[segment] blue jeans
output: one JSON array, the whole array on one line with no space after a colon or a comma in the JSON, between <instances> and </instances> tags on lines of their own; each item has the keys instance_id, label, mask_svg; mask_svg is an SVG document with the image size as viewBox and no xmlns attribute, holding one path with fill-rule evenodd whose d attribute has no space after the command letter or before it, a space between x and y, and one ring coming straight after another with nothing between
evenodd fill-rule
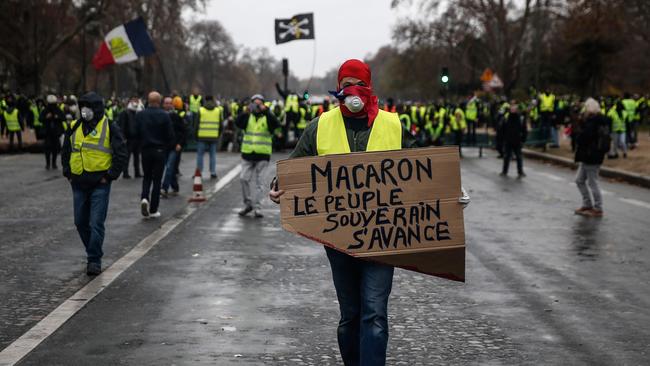
<instances>
[{"instance_id":1,"label":"blue jeans","mask_svg":"<svg viewBox=\"0 0 650 366\"><path fill-rule=\"evenodd\" d=\"M355 365L367 365L380 366L385 364L387 346L389 335L387 312L388 300L392 287L394 268L373 262L359 259L326 247L325 249L329 260L339 303L341 316L337 332L339 347L342 359L346 366Z\"/></svg>"},{"instance_id":2,"label":"blue jeans","mask_svg":"<svg viewBox=\"0 0 650 366\"><path fill-rule=\"evenodd\" d=\"M177 192L179 191L179 187L177 178L176 173L176 161L178 154L173 148L168 154L162 186L163 191L168 191L170 185L172 189Z\"/></svg>"},{"instance_id":3,"label":"blue jeans","mask_svg":"<svg viewBox=\"0 0 650 366\"><path fill-rule=\"evenodd\" d=\"M104 223L106 219L109 202L111 183L99 184L93 188L82 188L72 184L74 208L74 217L75 225L86 250L88 263L92 262L101 264L101 259L103 255L102 249L105 233Z\"/></svg>"},{"instance_id":4,"label":"blue jeans","mask_svg":"<svg viewBox=\"0 0 650 366\"><path fill-rule=\"evenodd\" d=\"M203 173L203 156L207 147L209 149L209 153L210 175L216 175L216 157L217 141L197 141L197 168Z\"/></svg>"}]
</instances>

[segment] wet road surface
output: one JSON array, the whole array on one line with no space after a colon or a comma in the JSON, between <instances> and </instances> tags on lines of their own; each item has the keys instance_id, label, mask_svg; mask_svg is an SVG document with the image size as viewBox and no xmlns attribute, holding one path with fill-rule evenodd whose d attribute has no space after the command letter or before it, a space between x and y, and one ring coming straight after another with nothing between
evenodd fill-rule
<instances>
[{"instance_id":1,"label":"wet road surface","mask_svg":"<svg viewBox=\"0 0 650 366\"><path fill-rule=\"evenodd\" d=\"M519 365L523 364L584 365L645 365L650 358L650 286L649 282L650 190L603 180L605 217L597 220L573 215L580 202L572 171L526 160L527 179L499 178L500 161L490 153L481 160L468 151L463 162L463 182L473 199L466 211L467 259L467 283L461 284L397 269L389 309L390 332L389 365ZM237 178L183 222L23 360L19 365L115 365L340 364L336 340L338 310L329 267L321 246L283 231L279 224L279 210L266 199L263 220L237 217L242 198ZM0 217L0 274L3 280L0 289L0 349L5 347L87 282L83 270L83 250L72 224L70 192L63 179L42 171L40 156L0 157L2 194ZM140 180L115 182L107 227L105 264L109 265L159 226L161 222L141 221L137 207ZM176 198L160 205L165 217L182 210L186 199ZM219 172L221 176L238 162L238 156L221 154ZM192 159L186 156L182 189L189 194Z\"/></svg>"}]
</instances>

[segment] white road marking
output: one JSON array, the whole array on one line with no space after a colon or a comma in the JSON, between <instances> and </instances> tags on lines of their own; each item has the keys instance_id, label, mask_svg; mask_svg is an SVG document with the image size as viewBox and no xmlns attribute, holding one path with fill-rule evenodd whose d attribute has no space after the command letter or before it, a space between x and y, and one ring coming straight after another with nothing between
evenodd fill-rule
<instances>
[{"instance_id":1,"label":"white road marking","mask_svg":"<svg viewBox=\"0 0 650 366\"><path fill-rule=\"evenodd\" d=\"M74 315L132 265L140 259L181 223L197 210L197 205L188 205L180 216L168 220L158 229L146 237L125 255L69 298L24 334L0 352L0 366L8 366L16 364L59 328ZM218 192L240 174L241 169L239 164L222 177L206 195L208 199Z\"/></svg>"},{"instance_id":2,"label":"white road marking","mask_svg":"<svg viewBox=\"0 0 650 366\"><path fill-rule=\"evenodd\" d=\"M564 179L556 175L549 173L543 172L539 172L537 171L534 173L545 177L552 180L557 181L564 181Z\"/></svg>"},{"instance_id":3,"label":"white road marking","mask_svg":"<svg viewBox=\"0 0 650 366\"><path fill-rule=\"evenodd\" d=\"M645 208L650 209L650 203L643 201L634 199L624 198L619 198L620 201L634 205Z\"/></svg>"}]
</instances>

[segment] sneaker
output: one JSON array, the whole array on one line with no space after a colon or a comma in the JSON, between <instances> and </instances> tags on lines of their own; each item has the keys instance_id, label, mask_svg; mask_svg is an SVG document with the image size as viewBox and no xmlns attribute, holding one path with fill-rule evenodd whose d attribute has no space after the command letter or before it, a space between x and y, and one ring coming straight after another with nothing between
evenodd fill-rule
<instances>
[{"instance_id":1,"label":"sneaker","mask_svg":"<svg viewBox=\"0 0 650 366\"><path fill-rule=\"evenodd\" d=\"M168 191L166 190L161 189L161 190L160 194L161 198L168 198Z\"/></svg>"},{"instance_id":2,"label":"sneaker","mask_svg":"<svg viewBox=\"0 0 650 366\"><path fill-rule=\"evenodd\" d=\"M217 178L217 174L211 174L210 177L211 180L216 180Z\"/></svg>"},{"instance_id":3,"label":"sneaker","mask_svg":"<svg viewBox=\"0 0 650 366\"><path fill-rule=\"evenodd\" d=\"M526 174L522 172L518 174L518 179L520 179L526 177Z\"/></svg>"},{"instance_id":4,"label":"sneaker","mask_svg":"<svg viewBox=\"0 0 650 366\"><path fill-rule=\"evenodd\" d=\"M576 214L581 215L585 215L593 209L590 207L580 207L573 212Z\"/></svg>"},{"instance_id":5,"label":"sneaker","mask_svg":"<svg viewBox=\"0 0 650 366\"><path fill-rule=\"evenodd\" d=\"M592 209L585 213L589 216L594 217L603 217L603 210L597 209Z\"/></svg>"},{"instance_id":6,"label":"sneaker","mask_svg":"<svg viewBox=\"0 0 650 366\"><path fill-rule=\"evenodd\" d=\"M145 198L143 198L141 202L141 213L145 218L150 216L149 208L149 203L147 199Z\"/></svg>"},{"instance_id":7,"label":"sneaker","mask_svg":"<svg viewBox=\"0 0 650 366\"><path fill-rule=\"evenodd\" d=\"M238 214L240 216L245 216L252 211L253 211L253 208L250 206L246 206L246 207L239 211Z\"/></svg>"},{"instance_id":8,"label":"sneaker","mask_svg":"<svg viewBox=\"0 0 650 366\"><path fill-rule=\"evenodd\" d=\"M257 218L263 218L264 216L259 210L255 210L254 213L254 217Z\"/></svg>"},{"instance_id":9,"label":"sneaker","mask_svg":"<svg viewBox=\"0 0 650 366\"><path fill-rule=\"evenodd\" d=\"M161 216L160 210L149 214L149 218L160 218Z\"/></svg>"},{"instance_id":10,"label":"sneaker","mask_svg":"<svg viewBox=\"0 0 650 366\"><path fill-rule=\"evenodd\" d=\"M499 176L506 177L507 175L507 173L503 172L502 171L499 175Z\"/></svg>"},{"instance_id":11,"label":"sneaker","mask_svg":"<svg viewBox=\"0 0 650 366\"><path fill-rule=\"evenodd\" d=\"M90 262L87 264L87 268L86 272L88 276L94 276L98 275L102 272L101 265L101 264L94 262Z\"/></svg>"}]
</instances>

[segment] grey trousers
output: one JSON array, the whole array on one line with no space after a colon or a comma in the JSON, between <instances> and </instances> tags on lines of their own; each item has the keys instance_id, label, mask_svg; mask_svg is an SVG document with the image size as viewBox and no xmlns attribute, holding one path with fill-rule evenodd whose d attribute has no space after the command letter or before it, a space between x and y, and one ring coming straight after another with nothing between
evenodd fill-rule
<instances>
[{"instance_id":1,"label":"grey trousers","mask_svg":"<svg viewBox=\"0 0 650 366\"><path fill-rule=\"evenodd\" d=\"M602 211L602 195L598 183L598 176L600 165L592 165L580 163L575 181L583 199L582 207L594 208ZM591 196L593 196L593 204L592 200Z\"/></svg>"},{"instance_id":2,"label":"grey trousers","mask_svg":"<svg viewBox=\"0 0 650 366\"><path fill-rule=\"evenodd\" d=\"M254 161L242 160L242 170L240 175L240 179L242 187L242 192L245 206L258 210L260 209L260 202L265 193L263 181L264 173L270 162L265 160L261 161Z\"/></svg>"}]
</instances>

